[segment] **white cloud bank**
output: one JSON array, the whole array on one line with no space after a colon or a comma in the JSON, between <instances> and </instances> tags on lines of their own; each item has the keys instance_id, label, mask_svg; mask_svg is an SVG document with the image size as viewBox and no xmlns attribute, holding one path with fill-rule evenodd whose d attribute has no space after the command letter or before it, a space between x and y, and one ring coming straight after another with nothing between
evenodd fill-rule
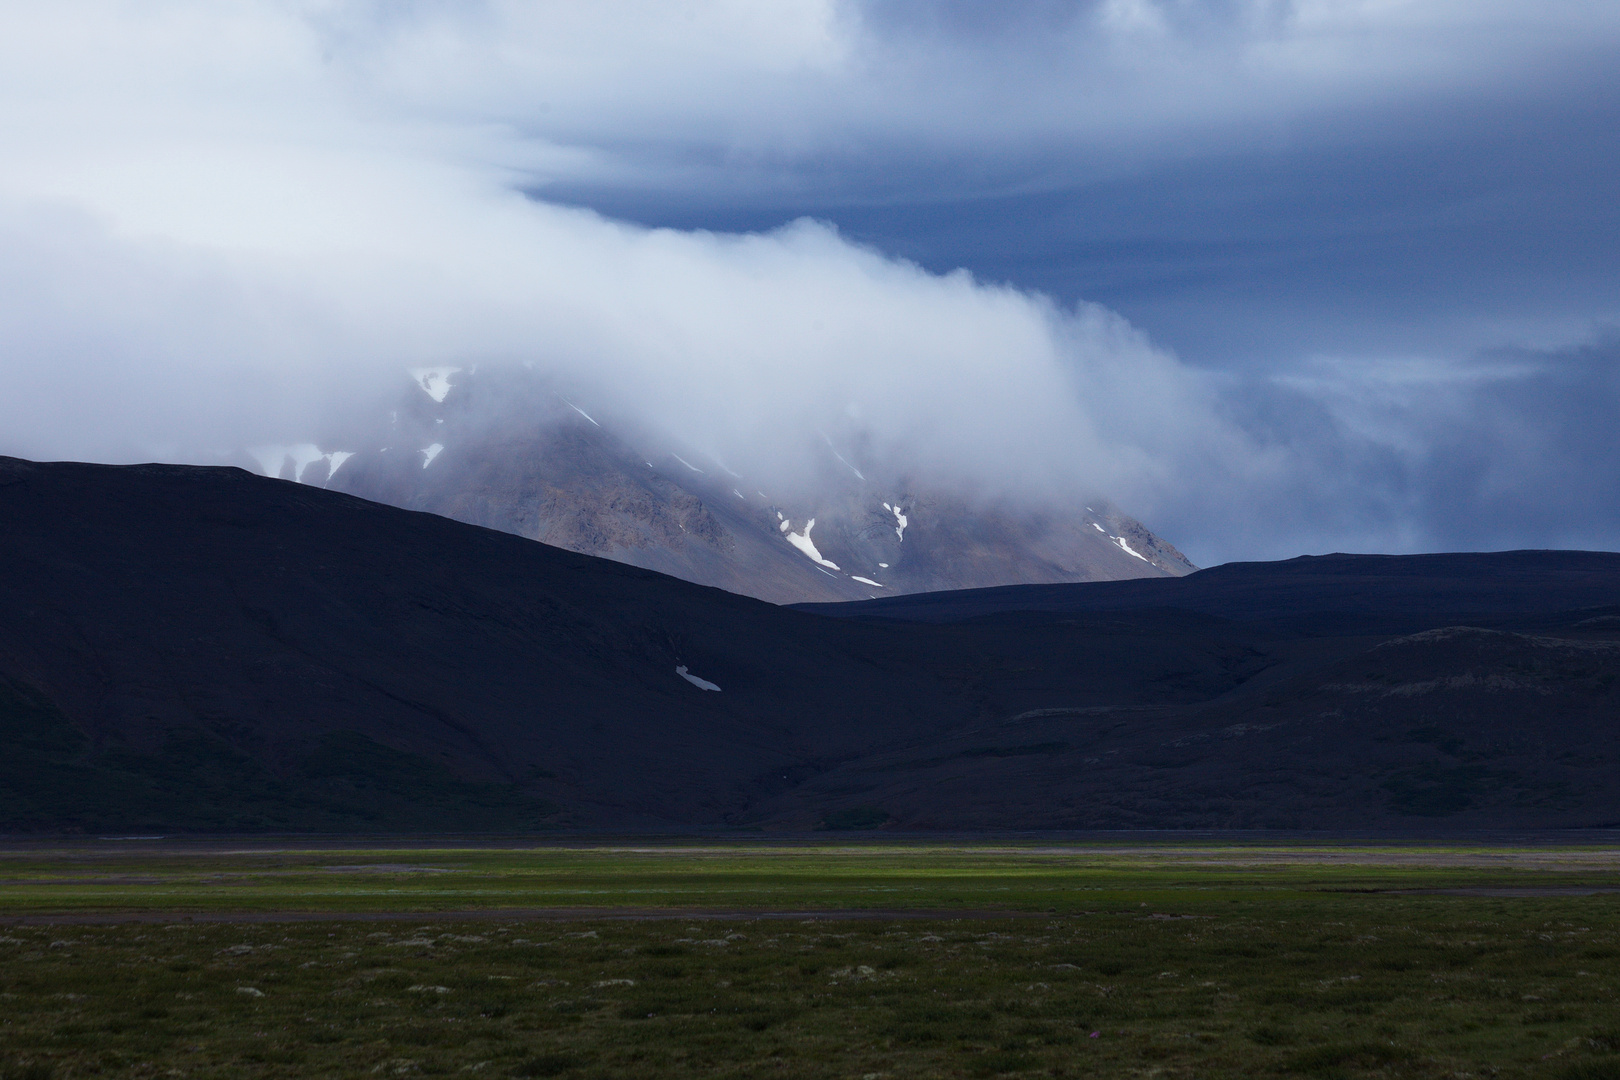
<instances>
[{"instance_id":1,"label":"white cloud bank","mask_svg":"<svg viewBox=\"0 0 1620 1080\"><path fill-rule=\"evenodd\" d=\"M437 115L427 100L383 113L326 54L344 24L342 9L299 10L276 4L118 6L62 4L7 39L6 164L0 168L0 354L7 391L0 403L0 441L13 453L107 459L198 457L259 442L297 439L333 400L412 367L528 359L610 396L612 403L728 460L781 476L819 433L871 438L873 449L994 491L1140 490L1232 434L1215 418L1193 377L1104 310L1059 311L1040 298L978 283L961 273L939 277L846 242L827 227L804 220L767 234L738 236L639 229L519 195L514 161L541 148L511 133ZM723 10L750 40L708 42L718 56L742 49L759 65L793 68L839 55L816 18L750 21ZM485 33L489 10L459 15ZM444 51L467 45L449 34L434 39ZM427 48L418 34L401 55Z\"/></svg>"},{"instance_id":2,"label":"white cloud bank","mask_svg":"<svg viewBox=\"0 0 1620 1080\"><path fill-rule=\"evenodd\" d=\"M1158 128L1229 122L1424 81L1468 82L1455 63L1454 30L1466 22L1476 41L1507 41L1515 4L1239 3L1234 18L1196 20L1197 7L1124 0L1073 6L1053 29L1019 25L971 45L940 11L824 2L596 3L99 2L63 0L5 11L0 54L0 451L38 457L196 460L259 443L297 441L331 404L412 368L524 359L563 373L723 460L783 476L817 434L868 437L874 448L988 490L1044 494L1102 489L1142 514L1213 484L1262 487L1289 469L1283 450L1260 445L1225 418L1207 383L1101 308L1060 311L1039 297L920 269L851 244L813 221L745 237L639 229L523 196L555 179L745 178L870 143L1037 146L1052 138L1119 148L1132 142L1131 121ZM1405 25L1393 51L1354 47L1388 24ZM1558 13L1613 28L1598 6L1564 6ZM1034 57L1006 81L1011 52Z\"/></svg>"}]
</instances>

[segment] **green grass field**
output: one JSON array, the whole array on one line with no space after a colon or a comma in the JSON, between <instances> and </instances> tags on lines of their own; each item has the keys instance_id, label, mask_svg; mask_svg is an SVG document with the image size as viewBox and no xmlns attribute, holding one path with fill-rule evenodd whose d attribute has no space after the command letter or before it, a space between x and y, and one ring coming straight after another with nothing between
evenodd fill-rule
<instances>
[{"instance_id":1,"label":"green grass field","mask_svg":"<svg viewBox=\"0 0 1620 1080\"><path fill-rule=\"evenodd\" d=\"M852 845L847 847L732 845L515 850L227 850L160 845L0 853L0 1078L107 1076L285 1077L450 1075L596 1077L1303 1076L1620 1078L1620 894L1581 891L1620 887L1620 852L1611 849L1130 847L1064 849Z\"/></svg>"}]
</instances>

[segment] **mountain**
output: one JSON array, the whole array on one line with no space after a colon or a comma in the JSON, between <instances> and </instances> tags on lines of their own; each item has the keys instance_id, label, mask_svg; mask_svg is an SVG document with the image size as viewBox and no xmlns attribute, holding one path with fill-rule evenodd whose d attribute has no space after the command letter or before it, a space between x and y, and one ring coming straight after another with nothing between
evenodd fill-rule
<instances>
[{"instance_id":1,"label":"mountain","mask_svg":"<svg viewBox=\"0 0 1620 1080\"><path fill-rule=\"evenodd\" d=\"M12 831L525 831L566 828L811 830L816 828L965 829L1181 828L1432 829L1613 827L1620 815L1620 554L1575 552L1331 557L1218 567L1179 578L994 589L839 605L836 616L787 608L482 528L229 468L0 462L0 828Z\"/></svg>"},{"instance_id":2,"label":"mountain","mask_svg":"<svg viewBox=\"0 0 1620 1080\"><path fill-rule=\"evenodd\" d=\"M1005 503L981 505L917 480L891 465L842 454L828 441L809 448L817 471L807 494L783 491L705 455L591 410L522 369L418 370L404 398L375 426L333 433L322 445L350 447L348 451L324 451L314 444L257 448L252 459L261 471L409 509L422 510L779 603L850 600L882 595L1019 583L1099 580L1180 575L1194 568L1176 549L1105 501L1033 510Z\"/></svg>"}]
</instances>

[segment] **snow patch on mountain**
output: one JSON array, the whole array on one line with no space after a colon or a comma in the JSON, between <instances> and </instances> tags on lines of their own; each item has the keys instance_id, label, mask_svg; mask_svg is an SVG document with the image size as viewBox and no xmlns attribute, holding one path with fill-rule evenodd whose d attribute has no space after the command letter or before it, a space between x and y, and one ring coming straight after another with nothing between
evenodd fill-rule
<instances>
[{"instance_id":1,"label":"snow patch on mountain","mask_svg":"<svg viewBox=\"0 0 1620 1080\"><path fill-rule=\"evenodd\" d=\"M350 452L338 451L327 453L320 450L314 443L295 444L250 448L248 452L258 463L264 475L279 479L289 459L293 463L294 479L300 483L307 468L317 461L325 460L328 464L328 479L347 460L354 455Z\"/></svg>"},{"instance_id":2,"label":"snow patch on mountain","mask_svg":"<svg viewBox=\"0 0 1620 1080\"><path fill-rule=\"evenodd\" d=\"M670 455L677 461L692 471L699 474L704 474L704 470L697 467L688 462L675 453Z\"/></svg>"},{"instance_id":3,"label":"snow patch on mountain","mask_svg":"<svg viewBox=\"0 0 1620 1080\"><path fill-rule=\"evenodd\" d=\"M701 690L718 692L722 689L716 684L689 673L687 666L681 665L676 667L676 674Z\"/></svg>"},{"instance_id":4,"label":"snow patch on mountain","mask_svg":"<svg viewBox=\"0 0 1620 1080\"><path fill-rule=\"evenodd\" d=\"M295 479L301 481L305 470L316 461L323 460L326 456L314 444L298 444L289 448L289 455L293 460L295 471Z\"/></svg>"},{"instance_id":5,"label":"snow patch on mountain","mask_svg":"<svg viewBox=\"0 0 1620 1080\"><path fill-rule=\"evenodd\" d=\"M830 439L824 433L823 438L829 449L837 459L854 473L854 475L863 481L866 479L863 473L840 454L833 445Z\"/></svg>"},{"instance_id":6,"label":"snow patch on mountain","mask_svg":"<svg viewBox=\"0 0 1620 1080\"><path fill-rule=\"evenodd\" d=\"M851 575L852 580L871 586L878 587L885 587L880 583L865 577L856 575Z\"/></svg>"},{"instance_id":7,"label":"snow patch on mountain","mask_svg":"<svg viewBox=\"0 0 1620 1080\"><path fill-rule=\"evenodd\" d=\"M421 468L426 469L441 452L444 448L443 444L439 443L434 443L420 451L424 456L424 461Z\"/></svg>"},{"instance_id":8,"label":"snow patch on mountain","mask_svg":"<svg viewBox=\"0 0 1620 1080\"><path fill-rule=\"evenodd\" d=\"M576 405L564 399L565 403L578 414L597 427L601 426L597 421L582 409Z\"/></svg>"},{"instance_id":9,"label":"snow patch on mountain","mask_svg":"<svg viewBox=\"0 0 1620 1080\"><path fill-rule=\"evenodd\" d=\"M1145 562L1152 562L1147 557L1132 549L1123 537L1112 537L1115 543L1124 551L1128 554Z\"/></svg>"},{"instance_id":10,"label":"snow patch on mountain","mask_svg":"<svg viewBox=\"0 0 1620 1080\"><path fill-rule=\"evenodd\" d=\"M810 538L810 533L814 526L816 519L811 518L807 523L802 534L788 532L786 538L791 544L820 566L837 570L841 569L838 565L824 558ZM783 524L785 529L790 523L785 522Z\"/></svg>"},{"instance_id":11,"label":"snow patch on mountain","mask_svg":"<svg viewBox=\"0 0 1620 1080\"><path fill-rule=\"evenodd\" d=\"M461 371L460 367L441 366L443 367L411 368L409 373L423 391L429 395L435 402L442 403L451 388L449 377Z\"/></svg>"}]
</instances>

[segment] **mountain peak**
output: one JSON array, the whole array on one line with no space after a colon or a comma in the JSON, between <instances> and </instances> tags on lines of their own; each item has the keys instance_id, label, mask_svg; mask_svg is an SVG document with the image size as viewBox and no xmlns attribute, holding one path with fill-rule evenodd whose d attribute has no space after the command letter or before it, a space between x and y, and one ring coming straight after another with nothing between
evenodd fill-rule
<instances>
[{"instance_id":1,"label":"mountain peak","mask_svg":"<svg viewBox=\"0 0 1620 1080\"><path fill-rule=\"evenodd\" d=\"M969 498L945 483L928 483L904 463L859 460L824 434L808 451L819 464L815 482L794 492L669 439L647 434L527 373L441 367L410 370L412 386L384 422L355 426L326 443L255 449L252 457L265 474L317 484L404 508L422 510L779 603L835 601L973 587L1175 576L1195 569L1178 550L1103 499L1061 506Z\"/></svg>"}]
</instances>

